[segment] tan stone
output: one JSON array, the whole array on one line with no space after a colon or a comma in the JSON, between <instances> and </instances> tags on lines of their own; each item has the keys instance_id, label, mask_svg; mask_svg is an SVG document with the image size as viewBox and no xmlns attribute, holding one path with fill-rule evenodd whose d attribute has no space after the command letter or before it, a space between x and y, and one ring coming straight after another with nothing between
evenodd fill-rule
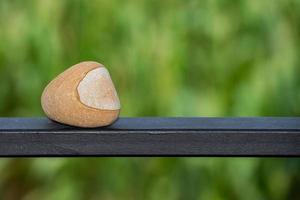
<instances>
[{"instance_id":1,"label":"tan stone","mask_svg":"<svg viewBox=\"0 0 300 200\"><path fill-rule=\"evenodd\" d=\"M118 118L120 110L120 102L116 91L107 69L101 64L96 62L89 61L85 62L82 62L71 67L62 73L48 84L43 93L41 99L42 108L47 116L51 119L58 122L79 127L98 127L110 125L112 123Z\"/></svg>"}]
</instances>

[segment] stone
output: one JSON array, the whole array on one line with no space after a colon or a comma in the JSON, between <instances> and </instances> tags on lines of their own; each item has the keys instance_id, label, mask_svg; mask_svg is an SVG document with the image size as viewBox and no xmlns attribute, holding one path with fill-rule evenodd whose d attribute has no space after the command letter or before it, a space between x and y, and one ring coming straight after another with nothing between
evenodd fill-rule
<instances>
[{"instance_id":1,"label":"stone","mask_svg":"<svg viewBox=\"0 0 300 200\"><path fill-rule=\"evenodd\" d=\"M102 64L91 61L85 61L87 62L82 62L71 67L59 75L47 85L43 92L41 99L41 104L44 111L48 118L61 123L74 126L90 128L106 126L111 124L116 121L119 115L121 106L117 93L108 71Z\"/></svg>"}]
</instances>

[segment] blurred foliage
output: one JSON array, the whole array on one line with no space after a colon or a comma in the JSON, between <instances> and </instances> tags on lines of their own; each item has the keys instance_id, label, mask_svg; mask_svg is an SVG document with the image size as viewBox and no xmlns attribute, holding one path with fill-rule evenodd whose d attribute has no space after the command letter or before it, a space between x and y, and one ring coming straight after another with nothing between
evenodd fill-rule
<instances>
[{"instance_id":1,"label":"blurred foliage","mask_svg":"<svg viewBox=\"0 0 300 200\"><path fill-rule=\"evenodd\" d=\"M300 115L300 0L294 0L184 0L88 0L0 0L0 116L33 116L42 115L40 104L40 95L47 83L66 68L83 60L94 60L105 64L110 71L122 103L122 116L289 116ZM0 164L0 199L170 199L300 199L300 159L192 158L131 158L39 159L1 159Z\"/></svg>"},{"instance_id":2,"label":"blurred foliage","mask_svg":"<svg viewBox=\"0 0 300 200\"><path fill-rule=\"evenodd\" d=\"M116 199L128 200L143 199L155 200L159 199L166 200L196 199L219 200L225 199L236 200L240 199L247 200L254 200L272 199L276 200L287 199L300 199L299 189L300 179L299 169L300 161L278 158L269 159L251 158L162 158L71 158L67 159L51 158L39 158L37 159L10 159L2 160L0 167L1 172L0 185L0 191L2 199L51 200L59 200L70 199L74 200L99 199L111 200Z\"/></svg>"}]
</instances>

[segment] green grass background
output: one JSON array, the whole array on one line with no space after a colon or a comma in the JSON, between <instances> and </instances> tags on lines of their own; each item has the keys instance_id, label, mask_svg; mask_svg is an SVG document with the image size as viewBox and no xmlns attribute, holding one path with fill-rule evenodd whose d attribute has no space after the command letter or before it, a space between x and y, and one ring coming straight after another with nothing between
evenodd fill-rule
<instances>
[{"instance_id":1,"label":"green grass background","mask_svg":"<svg viewBox=\"0 0 300 200\"><path fill-rule=\"evenodd\" d=\"M103 63L109 70L119 94L122 105L121 116L300 116L300 0L294 0L125 0L0 0L0 116L38 116L43 115L40 104L40 96L43 89L51 79L70 66L84 60L93 60ZM266 158L83 158L77 159L39 158L37 159L0 159L0 199L88 199L176 199L210 199L214 200L231 199L300 199L300 159Z\"/></svg>"}]
</instances>

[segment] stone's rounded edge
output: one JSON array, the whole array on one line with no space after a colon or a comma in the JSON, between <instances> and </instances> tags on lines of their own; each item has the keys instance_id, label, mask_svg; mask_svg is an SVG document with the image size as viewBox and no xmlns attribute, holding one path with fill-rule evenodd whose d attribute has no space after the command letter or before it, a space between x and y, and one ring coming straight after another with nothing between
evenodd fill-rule
<instances>
[{"instance_id":1,"label":"stone's rounded edge","mask_svg":"<svg viewBox=\"0 0 300 200\"><path fill-rule=\"evenodd\" d=\"M84 128L94 128L107 126L113 124L119 117L120 110L109 111L103 110L97 110L98 114L99 115L95 118L85 118L89 120L69 120L66 118L60 118L52 115L46 114L47 117L52 120L60 123L68 125L73 126Z\"/></svg>"},{"instance_id":2,"label":"stone's rounded edge","mask_svg":"<svg viewBox=\"0 0 300 200\"><path fill-rule=\"evenodd\" d=\"M84 105L80 102L77 91L77 87L79 83L85 76L88 72L96 68L104 67L104 65L96 62L90 61L86 61L72 66L60 74L49 83L45 88L41 96L41 105L43 110L47 117L54 121L68 125L86 128L92 128L106 126L111 124L118 119L120 109L116 110L104 110L91 108Z\"/></svg>"},{"instance_id":3,"label":"stone's rounded edge","mask_svg":"<svg viewBox=\"0 0 300 200\"><path fill-rule=\"evenodd\" d=\"M91 120L83 122L81 122L81 121L75 124L69 124L71 125L83 128L94 128L107 126L113 124L119 117L120 110L106 111L108 110L99 110L98 112L102 117L102 121L99 121L100 117L100 115L98 119L97 117L96 120Z\"/></svg>"},{"instance_id":4,"label":"stone's rounded edge","mask_svg":"<svg viewBox=\"0 0 300 200\"><path fill-rule=\"evenodd\" d=\"M116 90L113 82L110 75L109 71L104 67L101 67L88 71L85 76L79 83L77 87L77 90L79 101L86 106L94 109L112 111L116 110L120 110L120 101Z\"/></svg>"},{"instance_id":5,"label":"stone's rounded edge","mask_svg":"<svg viewBox=\"0 0 300 200\"><path fill-rule=\"evenodd\" d=\"M75 121L77 122L61 119L47 117L54 121L67 125L74 126L82 128L97 128L111 125L112 124L116 121L118 120L119 116L120 110L108 111L103 110L105 111L98 110L98 111L101 116L95 120L83 121ZM105 120L103 120L103 118L105 115ZM98 120L101 119L101 121Z\"/></svg>"}]
</instances>

